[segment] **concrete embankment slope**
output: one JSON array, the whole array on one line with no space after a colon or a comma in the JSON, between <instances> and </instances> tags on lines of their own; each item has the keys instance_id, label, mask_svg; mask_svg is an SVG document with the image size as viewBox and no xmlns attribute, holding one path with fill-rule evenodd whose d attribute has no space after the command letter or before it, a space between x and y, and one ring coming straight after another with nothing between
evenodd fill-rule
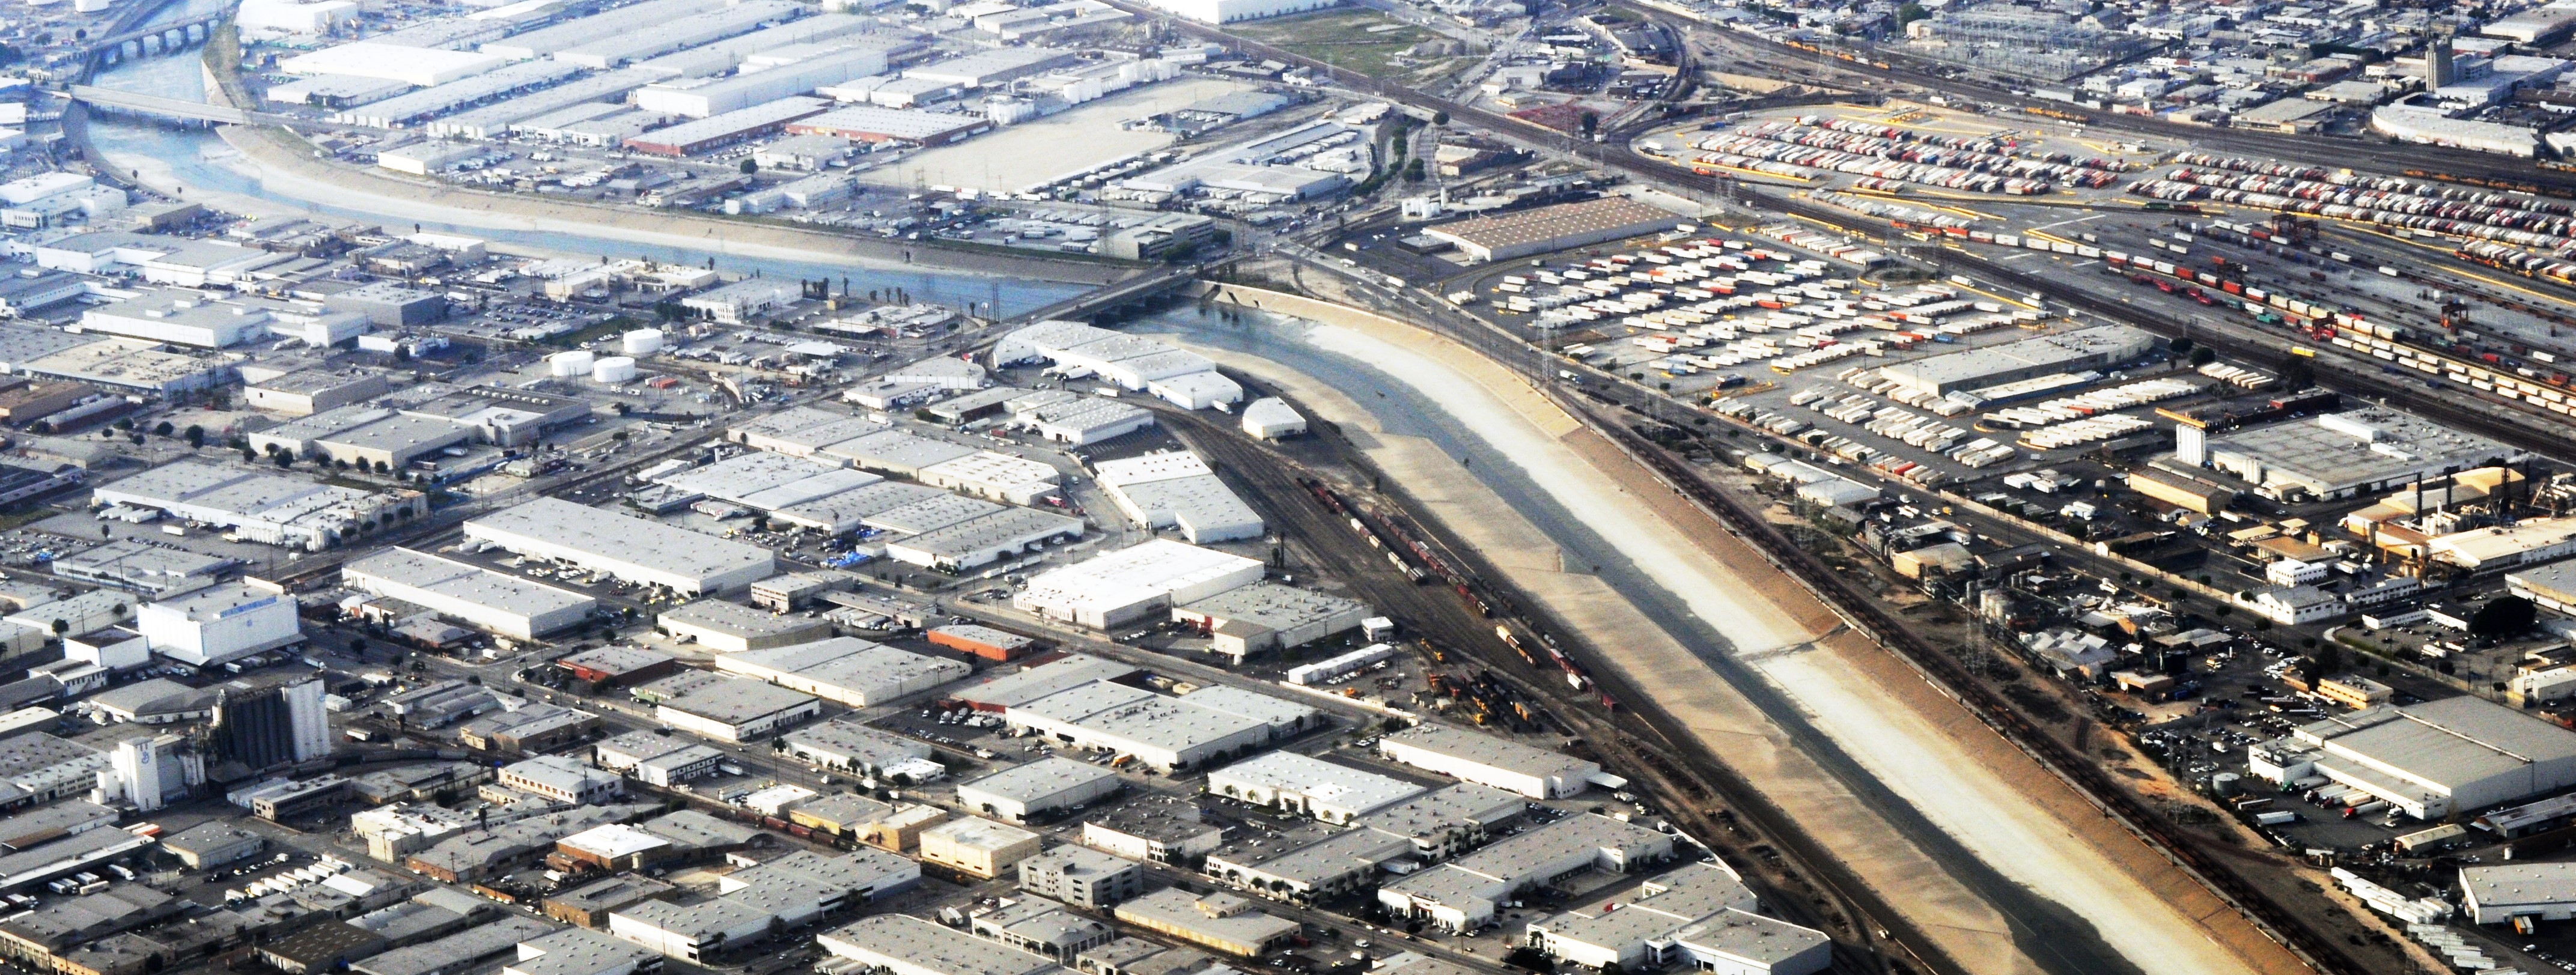
<instances>
[{"instance_id":1,"label":"concrete embankment slope","mask_svg":"<svg viewBox=\"0 0 2576 975\"><path fill-rule=\"evenodd\" d=\"M256 172L268 194L340 209L366 212L386 221L405 220L473 229L566 234L731 255L875 269L975 273L1030 280L1098 285L1140 273L1142 265L1044 259L697 216L684 212L570 202L468 190L333 164L312 157L312 147L298 136L272 128L227 125L219 133ZM219 201L254 213L286 210L274 202L229 197ZM170 176L145 170L140 181L166 191Z\"/></svg>"},{"instance_id":2,"label":"concrete embankment slope","mask_svg":"<svg viewBox=\"0 0 2576 975\"><path fill-rule=\"evenodd\" d=\"M1222 362L1275 383L1336 423L1411 493L1601 651L1743 777L1845 859L1854 872L1966 969L1979 972L2132 970L2151 973L2298 972L2307 969L2232 910L1884 650L1845 630L1827 607L1512 373L1456 344L1382 316L1277 292L1222 287L1217 298L1320 323L1303 341L1401 382L1508 461L1553 511L1534 513L1507 501L1442 448L1420 437L1389 435L1358 399L1266 360L1203 348ZM1660 594L1633 592L1568 559L1558 532L1588 532ZM1668 597L1717 636L1711 641L1653 619L1651 600Z\"/></svg>"}]
</instances>

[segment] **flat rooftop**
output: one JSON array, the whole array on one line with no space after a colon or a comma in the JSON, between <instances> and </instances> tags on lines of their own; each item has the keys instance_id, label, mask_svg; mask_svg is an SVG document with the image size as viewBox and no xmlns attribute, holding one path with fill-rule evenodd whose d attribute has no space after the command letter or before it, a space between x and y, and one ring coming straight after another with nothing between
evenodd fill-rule
<instances>
[{"instance_id":1,"label":"flat rooftop","mask_svg":"<svg viewBox=\"0 0 2576 975\"><path fill-rule=\"evenodd\" d=\"M393 547L344 565L343 572L380 579L393 585L425 590L457 600L518 615L537 616L573 609L585 609L597 603L592 597L402 547Z\"/></svg>"},{"instance_id":2,"label":"flat rooftop","mask_svg":"<svg viewBox=\"0 0 2576 975\"><path fill-rule=\"evenodd\" d=\"M465 522L470 536L495 537L506 541L525 540L573 551L588 559L615 560L678 576L702 579L775 564L771 551L686 529L551 498L543 498Z\"/></svg>"}]
</instances>

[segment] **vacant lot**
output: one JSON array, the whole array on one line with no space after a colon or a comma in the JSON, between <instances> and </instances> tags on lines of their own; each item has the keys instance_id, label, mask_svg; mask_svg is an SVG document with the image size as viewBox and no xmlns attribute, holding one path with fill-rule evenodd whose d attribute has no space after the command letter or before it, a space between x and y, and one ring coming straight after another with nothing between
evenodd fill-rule
<instances>
[{"instance_id":1,"label":"vacant lot","mask_svg":"<svg viewBox=\"0 0 2576 975\"><path fill-rule=\"evenodd\" d=\"M1375 10L1341 8L1230 26L1233 33L1345 69L1379 78L1417 84L1443 79L1474 60L1464 53L1433 53L1440 50L1455 50L1455 42L1425 28L1403 22ZM1416 45L1427 45L1423 52L1415 53Z\"/></svg>"}]
</instances>

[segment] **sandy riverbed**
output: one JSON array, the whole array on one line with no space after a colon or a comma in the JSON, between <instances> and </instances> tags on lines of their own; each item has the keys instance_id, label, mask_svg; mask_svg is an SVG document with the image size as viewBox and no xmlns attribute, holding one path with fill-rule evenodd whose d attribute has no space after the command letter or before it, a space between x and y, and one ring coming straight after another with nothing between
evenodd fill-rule
<instances>
[{"instance_id":1,"label":"sandy riverbed","mask_svg":"<svg viewBox=\"0 0 2576 975\"><path fill-rule=\"evenodd\" d=\"M2154 973L2291 972L2306 969L2129 835L2105 823L2074 793L1896 663L1888 653L1835 628L1831 614L1748 549L1713 553L1712 527L1673 499L1597 437L1498 366L1418 330L1348 321L1315 329L1310 342L1404 381L1521 469L1527 478L1733 643L1734 652L1793 697L1810 721L1902 799L1998 873L2065 908L2141 971ZM1976 971L2038 970L1992 908L1795 749L1780 730L1708 670L1706 663L1589 574L1566 572L1546 536L1459 469L1457 460L1419 438L1387 437L1352 399L1261 359L1202 349L1274 382L1362 437L1362 447L1482 550L1498 554L1516 580L1588 632L1644 685L1672 689L1660 703L1710 741L1712 748L1837 850L1848 851L1854 869L1965 966Z\"/></svg>"}]
</instances>

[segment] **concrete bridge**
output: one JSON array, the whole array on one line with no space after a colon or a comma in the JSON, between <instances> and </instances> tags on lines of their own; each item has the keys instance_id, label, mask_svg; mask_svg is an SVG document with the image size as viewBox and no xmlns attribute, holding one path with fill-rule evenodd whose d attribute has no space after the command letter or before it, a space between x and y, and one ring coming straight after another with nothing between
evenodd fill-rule
<instances>
[{"instance_id":1,"label":"concrete bridge","mask_svg":"<svg viewBox=\"0 0 2576 975\"><path fill-rule=\"evenodd\" d=\"M203 44L225 14L215 13L188 20L159 24L91 39L87 42L90 57L101 64L112 64L135 58L165 55L189 49Z\"/></svg>"},{"instance_id":2,"label":"concrete bridge","mask_svg":"<svg viewBox=\"0 0 2576 975\"><path fill-rule=\"evenodd\" d=\"M1051 319L1084 319L1103 311L1180 287L1197 277L1207 267L1201 263L1156 270L1027 312L1011 320L1011 324L1022 324Z\"/></svg>"},{"instance_id":3,"label":"concrete bridge","mask_svg":"<svg viewBox=\"0 0 2576 975\"><path fill-rule=\"evenodd\" d=\"M249 124L285 124L296 120L289 116L246 111L168 97L75 84L68 91L71 98L101 113L131 116L186 125Z\"/></svg>"}]
</instances>

